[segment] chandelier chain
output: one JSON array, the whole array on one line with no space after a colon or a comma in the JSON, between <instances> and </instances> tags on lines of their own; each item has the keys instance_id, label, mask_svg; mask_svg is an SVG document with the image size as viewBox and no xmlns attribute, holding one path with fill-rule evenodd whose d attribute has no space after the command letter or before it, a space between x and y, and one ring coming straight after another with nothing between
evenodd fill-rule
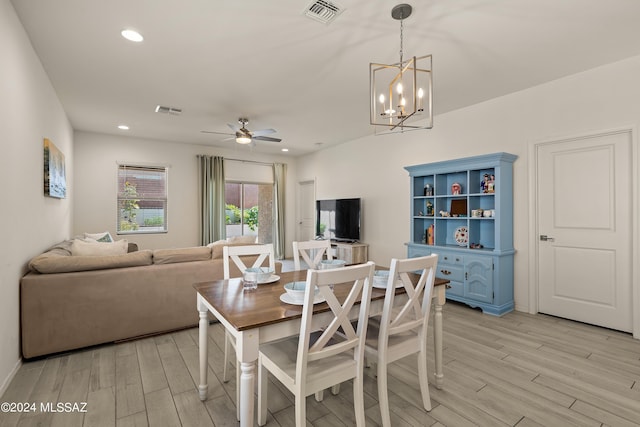
<instances>
[{"instance_id":1,"label":"chandelier chain","mask_svg":"<svg viewBox=\"0 0 640 427\"><path fill-rule=\"evenodd\" d=\"M400 66L402 69L403 55L403 17L401 12L400 19L400 62Z\"/></svg>"}]
</instances>

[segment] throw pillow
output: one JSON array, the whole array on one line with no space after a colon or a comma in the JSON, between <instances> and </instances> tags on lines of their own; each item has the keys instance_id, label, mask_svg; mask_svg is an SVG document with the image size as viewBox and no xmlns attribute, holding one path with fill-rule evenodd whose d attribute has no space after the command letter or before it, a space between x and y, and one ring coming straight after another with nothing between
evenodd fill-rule
<instances>
[{"instance_id":1,"label":"throw pillow","mask_svg":"<svg viewBox=\"0 0 640 427\"><path fill-rule=\"evenodd\" d=\"M84 233L84 238L89 239L99 242L105 243L114 242L114 241L112 237L108 231L104 231L106 232L96 233Z\"/></svg>"},{"instance_id":2,"label":"throw pillow","mask_svg":"<svg viewBox=\"0 0 640 427\"><path fill-rule=\"evenodd\" d=\"M96 241L86 241L77 239L73 241L71 248L71 256L95 256L116 255L127 254L128 244L126 239L108 243L100 243Z\"/></svg>"}]
</instances>

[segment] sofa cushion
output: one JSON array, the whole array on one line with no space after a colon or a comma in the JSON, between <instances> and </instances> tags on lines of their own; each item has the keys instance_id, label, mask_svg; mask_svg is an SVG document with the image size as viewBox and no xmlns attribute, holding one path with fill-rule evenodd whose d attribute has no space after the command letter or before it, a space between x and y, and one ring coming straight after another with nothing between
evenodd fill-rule
<instances>
[{"instance_id":1,"label":"sofa cushion","mask_svg":"<svg viewBox=\"0 0 640 427\"><path fill-rule=\"evenodd\" d=\"M118 255L98 256L73 256L63 255L60 251L52 250L38 256L32 259L29 264L29 268L40 273L60 273L95 270L152 265L152 250L145 250Z\"/></svg>"},{"instance_id":2,"label":"sofa cushion","mask_svg":"<svg viewBox=\"0 0 640 427\"><path fill-rule=\"evenodd\" d=\"M212 251L212 259L222 259L223 255L223 246L245 246L256 245L256 243L230 243L224 240L220 240L209 245Z\"/></svg>"},{"instance_id":3,"label":"sofa cushion","mask_svg":"<svg viewBox=\"0 0 640 427\"><path fill-rule=\"evenodd\" d=\"M211 248L204 246L200 246L198 247L170 249L158 249L153 251L153 264L167 264L184 262L211 260Z\"/></svg>"},{"instance_id":4,"label":"sofa cushion","mask_svg":"<svg viewBox=\"0 0 640 427\"><path fill-rule=\"evenodd\" d=\"M128 250L128 243L126 239L120 240L115 242L105 243L90 240L84 241L86 240L75 239L71 246L71 256L105 256L126 254Z\"/></svg>"}]
</instances>

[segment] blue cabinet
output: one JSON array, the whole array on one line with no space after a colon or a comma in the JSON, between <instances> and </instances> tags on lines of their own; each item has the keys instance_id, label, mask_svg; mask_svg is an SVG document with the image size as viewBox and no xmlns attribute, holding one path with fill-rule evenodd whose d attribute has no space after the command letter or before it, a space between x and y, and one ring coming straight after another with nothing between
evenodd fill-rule
<instances>
[{"instance_id":1,"label":"blue cabinet","mask_svg":"<svg viewBox=\"0 0 640 427\"><path fill-rule=\"evenodd\" d=\"M452 287L447 290L447 298L465 303L473 307L479 307L487 314L500 315L513 310L513 257L515 252L513 244L513 163L517 157L508 153L497 153L447 161L405 167L410 176L411 212L411 239L407 244L409 257L439 254L438 276L449 279Z\"/></svg>"}]
</instances>

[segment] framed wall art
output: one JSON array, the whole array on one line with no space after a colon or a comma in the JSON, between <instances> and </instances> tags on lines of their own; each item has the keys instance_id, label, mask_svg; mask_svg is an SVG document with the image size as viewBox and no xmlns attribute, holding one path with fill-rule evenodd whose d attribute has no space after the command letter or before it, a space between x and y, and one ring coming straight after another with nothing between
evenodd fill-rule
<instances>
[{"instance_id":1,"label":"framed wall art","mask_svg":"<svg viewBox=\"0 0 640 427\"><path fill-rule=\"evenodd\" d=\"M65 160L64 155L49 139L45 138L44 141L44 192L45 196L57 198L66 198L66 181Z\"/></svg>"}]
</instances>

